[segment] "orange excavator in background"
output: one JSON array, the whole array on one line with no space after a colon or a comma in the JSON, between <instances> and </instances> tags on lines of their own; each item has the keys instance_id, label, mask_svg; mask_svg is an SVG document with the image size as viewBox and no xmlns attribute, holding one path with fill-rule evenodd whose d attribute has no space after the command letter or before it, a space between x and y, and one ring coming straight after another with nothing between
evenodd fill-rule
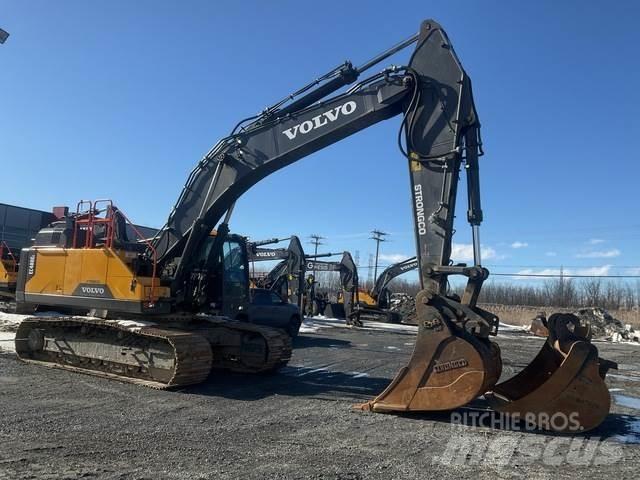
<instances>
[{"instance_id":1,"label":"orange excavator in background","mask_svg":"<svg viewBox=\"0 0 640 480\"><path fill-rule=\"evenodd\" d=\"M489 273L481 263L479 226L483 218L480 202L479 158L482 153L480 126L470 81L441 25L427 19L416 34L358 67L348 61L254 116L241 121L196 164L165 225L152 240L138 243L119 235L122 218L109 202L87 204L84 215L70 216L46 243L22 250L16 293L17 302L26 306L39 303L93 309L103 317L32 317L21 322L16 335L16 351L22 361L164 388L204 382L213 367L248 372L272 370L286 363L292 349L278 330L228 320L228 315L242 307L249 286L246 241L229 233L228 226L235 202L252 186L274 172L374 124L397 116L401 118L397 142L408 166L419 276L422 289L416 296L417 336L412 357L382 393L359 408L376 412L437 411L455 409L483 395L497 411L519 416L537 427L560 431L586 431L599 425L608 414L611 400L604 379L609 362L602 360L576 316L557 314L548 319L549 336L536 360L512 379L497 385L502 366L499 348L490 338L500 327L497 316L476 306L480 290ZM467 173L468 219L473 235L474 265L450 265L457 189L462 166ZM363 80L361 74L405 47L416 44L407 65L389 67ZM447 283L451 275L467 277L463 297L448 296ZM573 422L550 424L543 419L569 417ZM340 94L337 90L358 81Z\"/></svg>"}]
</instances>

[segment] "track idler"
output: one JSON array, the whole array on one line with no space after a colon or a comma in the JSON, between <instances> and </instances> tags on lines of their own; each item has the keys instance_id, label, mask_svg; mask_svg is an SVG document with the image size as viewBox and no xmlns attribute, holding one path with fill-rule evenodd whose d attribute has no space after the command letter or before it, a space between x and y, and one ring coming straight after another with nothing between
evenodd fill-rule
<instances>
[{"instance_id":1,"label":"track idler","mask_svg":"<svg viewBox=\"0 0 640 480\"><path fill-rule=\"evenodd\" d=\"M493 387L499 378L501 371L500 351L497 345L487 339L489 332L496 329L473 310L449 299L431 295L424 289L416 298L416 305L419 328L413 354L407 366L402 368L388 387L374 399L357 407L375 412L430 411L437 411L454 409L468 403ZM480 335L475 335L471 332L453 325L452 319L459 319L463 317L484 326Z\"/></svg>"},{"instance_id":2,"label":"track idler","mask_svg":"<svg viewBox=\"0 0 640 480\"><path fill-rule=\"evenodd\" d=\"M562 432L581 432L595 428L607 417L611 402L609 392L604 380L608 369L618 367L615 363L599 358L597 348L591 344L589 326L581 325L579 318L571 314L557 314L550 315L547 324L549 334L547 340L534 360L521 372L512 378L498 385L485 395L492 408L518 418L526 424L541 429Z\"/></svg>"}]
</instances>

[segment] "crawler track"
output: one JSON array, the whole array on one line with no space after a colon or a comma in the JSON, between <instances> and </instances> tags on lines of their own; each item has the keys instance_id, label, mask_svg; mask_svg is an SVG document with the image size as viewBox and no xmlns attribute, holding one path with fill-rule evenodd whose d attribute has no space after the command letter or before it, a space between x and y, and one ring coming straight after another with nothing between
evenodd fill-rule
<instances>
[{"instance_id":1,"label":"crawler track","mask_svg":"<svg viewBox=\"0 0 640 480\"><path fill-rule=\"evenodd\" d=\"M102 320L78 317L33 317L24 320L19 326L16 336L16 351L20 359L25 362L139 384L160 389L196 384L205 381L212 368L249 373L257 373L276 369L287 363L291 354L291 343L285 333L276 330L219 318L210 321L184 322L177 327L160 325L142 321Z\"/></svg>"}]
</instances>

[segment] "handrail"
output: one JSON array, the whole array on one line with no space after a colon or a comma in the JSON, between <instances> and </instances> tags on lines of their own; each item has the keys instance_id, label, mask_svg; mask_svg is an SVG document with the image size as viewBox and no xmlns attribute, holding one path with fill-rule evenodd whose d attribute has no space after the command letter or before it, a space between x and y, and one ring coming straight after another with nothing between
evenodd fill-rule
<instances>
[{"instance_id":1,"label":"handrail","mask_svg":"<svg viewBox=\"0 0 640 480\"><path fill-rule=\"evenodd\" d=\"M114 238L114 217L112 217L113 207L113 201L109 199L98 199L93 202L94 210L94 214L90 216L93 220L92 222L91 241L93 241L93 227L97 224L105 224L107 228L105 239L105 246L108 248L113 248ZM101 203L105 203L107 204L106 208L107 214L104 218L96 218L95 214L99 212L97 206Z\"/></svg>"},{"instance_id":2,"label":"handrail","mask_svg":"<svg viewBox=\"0 0 640 480\"><path fill-rule=\"evenodd\" d=\"M80 223L86 223L86 221L81 221L79 218L82 212L81 210L82 206L87 204L89 205L88 214L90 217L93 212L93 202L89 200L81 200L77 203L76 210L76 217L74 225L74 230L72 244L72 248L78 248L77 241L77 237L78 227ZM89 235L86 235L84 248L88 247L87 243L90 237ZM86 230L89 231L89 225Z\"/></svg>"},{"instance_id":3,"label":"handrail","mask_svg":"<svg viewBox=\"0 0 640 480\"><path fill-rule=\"evenodd\" d=\"M81 226L86 226L86 236L83 248L94 248L94 227L99 224L106 224L106 230L104 246L109 249L114 248L115 236L115 222L117 214L122 215L126 223L130 226L137 237L144 242L149 251L152 253L152 265L151 290L148 299L151 304L160 298L156 294L157 268L157 251L153 245L135 226L122 210L114 208L113 201L109 199L99 199L94 201L82 200L77 204L73 238L73 248L77 248L78 232ZM106 215L104 218L96 217L99 204L106 204ZM89 207L85 218L79 218L85 214L82 208L87 204Z\"/></svg>"}]
</instances>

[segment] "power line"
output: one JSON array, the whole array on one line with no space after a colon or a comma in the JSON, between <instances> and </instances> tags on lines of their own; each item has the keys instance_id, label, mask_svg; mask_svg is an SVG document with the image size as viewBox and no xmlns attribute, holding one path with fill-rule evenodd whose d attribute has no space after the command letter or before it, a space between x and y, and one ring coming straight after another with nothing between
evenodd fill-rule
<instances>
[{"instance_id":1,"label":"power line","mask_svg":"<svg viewBox=\"0 0 640 480\"><path fill-rule=\"evenodd\" d=\"M594 275L572 274L535 274L513 273L491 273L490 276L499 276L522 277L529 277L552 278L640 278L640 275Z\"/></svg>"},{"instance_id":2,"label":"power line","mask_svg":"<svg viewBox=\"0 0 640 480\"><path fill-rule=\"evenodd\" d=\"M496 264L484 264L484 266L494 268L549 268L560 269L560 265L518 265ZM611 268L616 269L640 269L640 265L607 265ZM604 265L562 265L563 267L568 268L602 268Z\"/></svg>"},{"instance_id":3,"label":"power line","mask_svg":"<svg viewBox=\"0 0 640 480\"><path fill-rule=\"evenodd\" d=\"M640 275L598 275L576 274L571 274L561 273L555 274L530 274L513 272L515 273L508 273L502 272L500 273L490 272L490 278L496 276L521 277L546 278L610 278L633 279L635 278L640 279ZM374 269L373 265L366 266L358 264L357 269ZM377 265L381 268L385 268L392 265Z\"/></svg>"}]
</instances>

